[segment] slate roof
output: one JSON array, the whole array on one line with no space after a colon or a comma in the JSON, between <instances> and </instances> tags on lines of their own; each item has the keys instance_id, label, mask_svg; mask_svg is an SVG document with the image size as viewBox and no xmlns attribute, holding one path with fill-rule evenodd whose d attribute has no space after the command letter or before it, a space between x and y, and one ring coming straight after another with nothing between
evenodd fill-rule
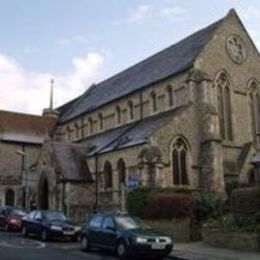
<instances>
[{"instance_id":1,"label":"slate roof","mask_svg":"<svg viewBox=\"0 0 260 260\"><path fill-rule=\"evenodd\" d=\"M146 118L137 122L133 123L114 129L105 132L88 138L80 142L88 148L87 156L92 156L96 154L108 152L114 150L130 147L135 145L139 145L145 143L155 130L159 128L163 125L175 115L180 112L188 106L182 106L170 111L157 115Z\"/></svg>"},{"instance_id":2,"label":"slate roof","mask_svg":"<svg viewBox=\"0 0 260 260\"><path fill-rule=\"evenodd\" d=\"M59 170L64 180L69 181L79 181L92 182L93 180L90 172L85 160L87 153L88 149L84 146L77 144L67 143L53 142L52 145L55 159L58 166L58 170Z\"/></svg>"},{"instance_id":3,"label":"slate roof","mask_svg":"<svg viewBox=\"0 0 260 260\"><path fill-rule=\"evenodd\" d=\"M192 67L194 60L203 48L209 41L223 19L222 19L195 33L166 49L156 54L120 73L96 85L92 85L83 95L77 98L67 106L63 106L57 109L61 112L60 122L64 123L84 113L88 112L116 99L134 92L161 80L180 73Z\"/></svg>"},{"instance_id":4,"label":"slate roof","mask_svg":"<svg viewBox=\"0 0 260 260\"><path fill-rule=\"evenodd\" d=\"M56 120L52 118L45 117L19 113L12 112L6 111L0 111L0 140L4 141L13 142L17 142L35 144L41 144L47 136L51 136L54 130L56 124Z\"/></svg>"}]
</instances>

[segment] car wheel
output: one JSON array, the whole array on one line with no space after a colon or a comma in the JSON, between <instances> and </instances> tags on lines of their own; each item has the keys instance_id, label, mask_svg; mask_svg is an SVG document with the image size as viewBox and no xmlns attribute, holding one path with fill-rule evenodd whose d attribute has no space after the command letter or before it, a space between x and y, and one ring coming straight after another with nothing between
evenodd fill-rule
<instances>
[{"instance_id":1,"label":"car wheel","mask_svg":"<svg viewBox=\"0 0 260 260\"><path fill-rule=\"evenodd\" d=\"M89 240L87 236L83 236L80 241L81 249L81 250L86 252L89 251L90 251L90 245Z\"/></svg>"},{"instance_id":2,"label":"car wheel","mask_svg":"<svg viewBox=\"0 0 260 260\"><path fill-rule=\"evenodd\" d=\"M41 240L43 241L47 241L48 239L47 231L46 230L42 230L41 235Z\"/></svg>"},{"instance_id":3,"label":"car wheel","mask_svg":"<svg viewBox=\"0 0 260 260\"><path fill-rule=\"evenodd\" d=\"M78 242L79 241L78 236L72 236L71 239L72 242Z\"/></svg>"},{"instance_id":4,"label":"car wheel","mask_svg":"<svg viewBox=\"0 0 260 260\"><path fill-rule=\"evenodd\" d=\"M123 241L119 241L119 244L118 242L116 250L117 256L121 259L126 259L128 255L128 251L126 243Z\"/></svg>"},{"instance_id":5,"label":"car wheel","mask_svg":"<svg viewBox=\"0 0 260 260\"><path fill-rule=\"evenodd\" d=\"M28 232L25 226L23 226L22 229L22 234L25 238L26 237L28 236Z\"/></svg>"},{"instance_id":6,"label":"car wheel","mask_svg":"<svg viewBox=\"0 0 260 260\"><path fill-rule=\"evenodd\" d=\"M9 230L8 224L5 224L4 229L7 233Z\"/></svg>"}]
</instances>

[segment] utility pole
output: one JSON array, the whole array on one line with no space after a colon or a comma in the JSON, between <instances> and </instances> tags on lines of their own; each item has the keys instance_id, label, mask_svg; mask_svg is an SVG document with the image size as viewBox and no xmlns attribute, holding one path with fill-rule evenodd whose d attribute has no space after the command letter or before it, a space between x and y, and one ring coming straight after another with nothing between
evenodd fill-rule
<instances>
[{"instance_id":1,"label":"utility pole","mask_svg":"<svg viewBox=\"0 0 260 260\"><path fill-rule=\"evenodd\" d=\"M28 175L27 170L28 170L26 166L26 157L25 148L23 144L22 149L23 150L17 150L16 153L21 156L21 162L22 180L22 185L24 194L24 198L23 205L26 210L28 209L28 184L27 180L28 178L27 173Z\"/></svg>"}]
</instances>

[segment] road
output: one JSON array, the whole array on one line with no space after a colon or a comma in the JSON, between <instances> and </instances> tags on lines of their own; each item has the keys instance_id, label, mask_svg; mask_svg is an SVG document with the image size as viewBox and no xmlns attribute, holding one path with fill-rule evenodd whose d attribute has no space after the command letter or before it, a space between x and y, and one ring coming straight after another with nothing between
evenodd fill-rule
<instances>
[{"instance_id":1,"label":"road","mask_svg":"<svg viewBox=\"0 0 260 260\"><path fill-rule=\"evenodd\" d=\"M8 232L0 231L0 259L3 260L72 260L70 259L77 260L116 260L117 258L111 253L98 250L89 253L81 252L80 249L79 244L66 241L54 242L49 242L45 243L41 242L35 238L24 238L21 234L12 232Z\"/></svg>"},{"instance_id":2,"label":"road","mask_svg":"<svg viewBox=\"0 0 260 260\"><path fill-rule=\"evenodd\" d=\"M69 260L73 259L78 260L102 260L104 259L109 260L113 260L117 259L112 253L106 252L96 251L89 253L81 252L78 243L65 242L53 242L43 243L34 238L26 238L22 237L19 233L9 232L0 231L0 259L3 260L53 260Z\"/></svg>"}]
</instances>

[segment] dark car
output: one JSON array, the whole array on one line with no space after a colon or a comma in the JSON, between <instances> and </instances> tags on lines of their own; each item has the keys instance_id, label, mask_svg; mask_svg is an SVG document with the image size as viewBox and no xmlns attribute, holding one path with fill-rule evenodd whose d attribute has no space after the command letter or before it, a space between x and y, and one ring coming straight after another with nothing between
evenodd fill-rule
<instances>
[{"instance_id":1,"label":"dark car","mask_svg":"<svg viewBox=\"0 0 260 260\"><path fill-rule=\"evenodd\" d=\"M38 210L30 212L27 216L22 219L22 233L25 237L29 234L34 234L40 237L42 241L50 240L55 238L57 239L68 238L73 241L77 241L79 233L79 228L70 224L68 220L63 213L59 211L45 210Z\"/></svg>"},{"instance_id":2,"label":"dark car","mask_svg":"<svg viewBox=\"0 0 260 260\"><path fill-rule=\"evenodd\" d=\"M116 252L119 258L125 258L129 256L143 256L159 258L165 258L172 250L173 246L173 242L171 238L152 229L146 225L139 219L128 214L98 213L88 218L82 226L80 238L81 248L84 251L89 251L92 247L96 247L104 249L110 249Z\"/></svg>"},{"instance_id":3,"label":"dark car","mask_svg":"<svg viewBox=\"0 0 260 260\"><path fill-rule=\"evenodd\" d=\"M26 215L26 212L23 210L18 208L7 206L0 208L0 227L5 229L7 231L11 230L15 231L19 231L21 228L21 222L22 218Z\"/></svg>"}]
</instances>

